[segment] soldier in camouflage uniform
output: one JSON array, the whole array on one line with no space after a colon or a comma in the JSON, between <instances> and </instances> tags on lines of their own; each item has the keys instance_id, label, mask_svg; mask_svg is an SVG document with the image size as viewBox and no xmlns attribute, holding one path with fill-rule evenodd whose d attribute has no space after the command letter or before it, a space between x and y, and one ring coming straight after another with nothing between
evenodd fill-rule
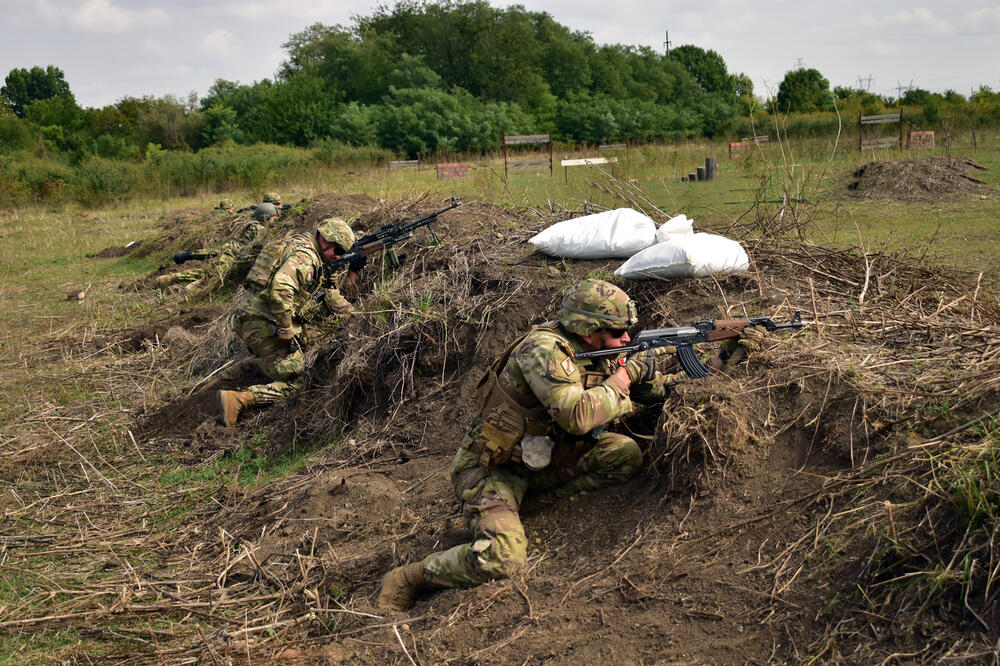
<instances>
[{"instance_id":1,"label":"soldier in camouflage uniform","mask_svg":"<svg viewBox=\"0 0 1000 666\"><path fill-rule=\"evenodd\" d=\"M348 224L341 219L331 218L322 222L313 234L300 234L283 241L272 242L262 250L249 273L232 319L233 332L243 340L254 356L258 367L273 381L238 391L223 390L218 392L219 418L227 426L234 426L241 410L253 406L266 406L288 397L301 389L304 369L302 309L310 303L312 293L322 278L322 265L346 253L355 242L355 236ZM353 307L335 286L328 286L324 291L323 304L331 314L346 314L352 312ZM345 278L352 285L357 284L358 274L363 262L352 263Z\"/></svg>"},{"instance_id":2,"label":"soldier in camouflage uniform","mask_svg":"<svg viewBox=\"0 0 1000 666\"><path fill-rule=\"evenodd\" d=\"M376 602L381 609L405 611L421 591L450 587L469 587L507 576L527 561L527 543L519 514L525 500L544 505L557 499L627 481L640 470L642 454L634 439L605 428L632 411L631 390L642 389L663 396L665 389L683 379L683 374L668 374L676 369L675 348L663 347L616 359L576 359L576 352L623 347L631 341L626 329L637 323L635 305L622 289L601 280L585 280L574 287L561 303L556 320L536 327L514 343L484 376L477 390L475 416L451 465L451 479L474 540L390 571L384 578ZM748 327L749 335L731 344L708 363L716 370L761 346L761 332Z\"/></svg>"},{"instance_id":3,"label":"soldier in camouflage uniform","mask_svg":"<svg viewBox=\"0 0 1000 666\"><path fill-rule=\"evenodd\" d=\"M172 259L180 265L191 259L215 259L214 265L184 270L159 276L156 281L157 287L164 289L174 284L185 282L196 282L206 277L213 275L223 279L235 263L238 257L259 242L265 235L267 230L276 224L278 217L278 211L274 204L266 202L255 207L250 219L235 237L225 242L216 249L205 248L176 253ZM231 207L232 202L225 199L223 203L228 201Z\"/></svg>"}]
</instances>

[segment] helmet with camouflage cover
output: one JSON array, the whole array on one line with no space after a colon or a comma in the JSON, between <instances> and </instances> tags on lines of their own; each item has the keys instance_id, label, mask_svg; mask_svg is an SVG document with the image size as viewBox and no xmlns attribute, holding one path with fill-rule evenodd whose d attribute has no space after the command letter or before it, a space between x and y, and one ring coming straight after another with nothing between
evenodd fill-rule
<instances>
[{"instance_id":1,"label":"helmet with camouflage cover","mask_svg":"<svg viewBox=\"0 0 1000 666\"><path fill-rule=\"evenodd\" d=\"M270 203L262 203L254 208L251 218L252 220L267 221L272 217L278 215L277 207Z\"/></svg>"},{"instance_id":2,"label":"helmet with camouflage cover","mask_svg":"<svg viewBox=\"0 0 1000 666\"><path fill-rule=\"evenodd\" d=\"M221 210L232 210L234 207L234 203L232 199L223 199L218 204L217 208Z\"/></svg>"},{"instance_id":3,"label":"helmet with camouflage cover","mask_svg":"<svg viewBox=\"0 0 1000 666\"><path fill-rule=\"evenodd\" d=\"M321 237L328 242L338 244L342 250L349 250L355 243L355 235L348 224L344 220L337 218L326 218L317 228L317 232Z\"/></svg>"},{"instance_id":4,"label":"helmet with camouflage cover","mask_svg":"<svg viewBox=\"0 0 1000 666\"><path fill-rule=\"evenodd\" d=\"M614 329L624 329L637 323L636 305L624 290L610 283L602 280L587 279L582 281L571 289L564 298L557 313L557 319L567 331L582 336L586 336L601 328Z\"/></svg>"},{"instance_id":5,"label":"helmet with camouflage cover","mask_svg":"<svg viewBox=\"0 0 1000 666\"><path fill-rule=\"evenodd\" d=\"M279 194L275 192L269 192L264 196L263 201L265 203L270 203L276 206L281 204L281 198Z\"/></svg>"}]
</instances>

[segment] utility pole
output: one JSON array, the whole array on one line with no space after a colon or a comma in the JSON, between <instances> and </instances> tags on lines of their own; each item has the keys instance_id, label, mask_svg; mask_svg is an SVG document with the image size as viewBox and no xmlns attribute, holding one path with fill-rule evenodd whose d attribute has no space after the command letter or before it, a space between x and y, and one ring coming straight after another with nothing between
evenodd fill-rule
<instances>
[{"instance_id":1,"label":"utility pole","mask_svg":"<svg viewBox=\"0 0 1000 666\"><path fill-rule=\"evenodd\" d=\"M796 63L795 65L796 69L800 69L798 70L804 69L805 65L804 59L800 57L796 59Z\"/></svg>"},{"instance_id":2,"label":"utility pole","mask_svg":"<svg viewBox=\"0 0 1000 666\"><path fill-rule=\"evenodd\" d=\"M858 84L858 90L865 90L866 92L870 92L873 78L871 74L866 78L868 79L862 78L859 73L857 80Z\"/></svg>"},{"instance_id":3,"label":"utility pole","mask_svg":"<svg viewBox=\"0 0 1000 666\"><path fill-rule=\"evenodd\" d=\"M668 29L665 33L665 40L664 44L665 50L665 54L669 59L670 53L670 49L671 43L669 39L669 33Z\"/></svg>"}]
</instances>

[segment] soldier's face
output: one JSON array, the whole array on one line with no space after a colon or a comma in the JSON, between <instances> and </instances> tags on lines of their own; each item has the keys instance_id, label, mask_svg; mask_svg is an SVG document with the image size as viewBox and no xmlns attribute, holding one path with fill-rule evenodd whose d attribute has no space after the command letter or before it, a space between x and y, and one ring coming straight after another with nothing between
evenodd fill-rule
<instances>
[{"instance_id":1,"label":"soldier's face","mask_svg":"<svg viewBox=\"0 0 1000 666\"><path fill-rule=\"evenodd\" d=\"M328 262L339 257L342 253L338 245L325 240L318 232L316 236L318 246L320 250L320 255L324 262Z\"/></svg>"},{"instance_id":2,"label":"soldier's face","mask_svg":"<svg viewBox=\"0 0 1000 666\"><path fill-rule=\"evenodd\" d=\"M614 349L623 347L631 342L627 329L598 329L587 336L581 336L582 340L593 349L597 350L604 349Z\"/></svg>"},{"instance_id":3,"label":"soldier's face","mask_svg":"<svg viewBox=\"0 0 1000 666\"><path fill-rule=\"evenodd\" d=\"M627 329L599 329L603 336L603 348L608 349L613 349L622 347L630 343L630 337Z\"/></svg>"}]
</instances>

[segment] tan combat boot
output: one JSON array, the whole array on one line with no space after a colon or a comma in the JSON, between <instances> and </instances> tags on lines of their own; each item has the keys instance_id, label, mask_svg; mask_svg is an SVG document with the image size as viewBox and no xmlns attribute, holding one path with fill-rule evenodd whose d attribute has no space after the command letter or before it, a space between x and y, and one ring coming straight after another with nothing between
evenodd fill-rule
<instances>
[{"instance_id":1,"label":"tan combat boot","mask_svg":"<svg viewBox=\"0 0 1000 666\"><path fill-rule=\"evenodd\" d=\"M412 605L415 597L422 591L436 588L437 586L429 585L424 576L423 563L418 562L393 569L384 576L375 604L378 608L400 612L408 610Z\"/></svg>"},{"instance_id":2,"label":"tan combat boot","mask_svg":"<svg viewBox=\"0 0 1000 666\"><path fill-rule=\"evenodd\" d=\"M170 274L163 274L165 275L158 276L155 280L156 285L159 289L164 290L171 286L173 283L173 276Z\"/></svg>"},{"instance_id":3,"label":"tan combat boot","mask_svg":"<svg viewBox=\"0 0 1000 666\"><path fill-rule=\"evenodd\" d=\"M252 407L255 403L254 395L248 391L240 391L220 390L217 392L219 408L219 420L227 427L233 427L236 423L238 416L242 410L248 407Z\"/></svg>"}]
</instances>

